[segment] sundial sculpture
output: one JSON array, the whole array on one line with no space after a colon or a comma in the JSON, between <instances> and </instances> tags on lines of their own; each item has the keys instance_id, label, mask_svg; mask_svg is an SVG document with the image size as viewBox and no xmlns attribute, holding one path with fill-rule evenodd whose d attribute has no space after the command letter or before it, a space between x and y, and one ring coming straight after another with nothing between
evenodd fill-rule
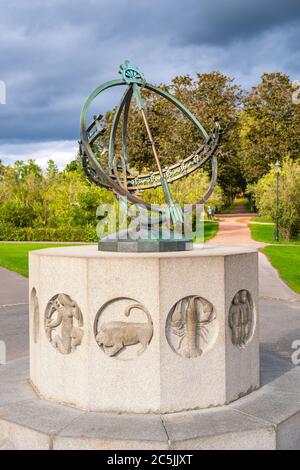
<instances>
[{"instance_id":1,"label":"sundial sculpture","mask_svg":"<svg viewBox=\"0 0 300 470\"><path fill-rule=\"evenodd\" d=\"M130 204L144 208L157 216L151 218L151 222L145 222L147 226L147 236L137 241L130 238L130 232L125 239L117 234L107 237L99 242L99 249L109 251L174 251L192 249L191 241L177 237L176 227L182 226L184 220L181 207L174 204L170 189L172 183L191 174L209 162L211 163L211 178L210 185L200 201L195 201L193 205L206 202L214 190L217 174L217 162L216 151L219 145L221 136L221 130L217 117L213 129L209 135L194 115L178 100L168 92L145 81L143 73L136 67L125 61L119 71L121 78L107 82L101 85L92 92L84 105L80 118L81 136L79 143L79 152L82 159L84 172L90 181L113 192L121 207L126 207ZM200 146L189 156L167 167L163 167L146 115L146 107L141 95L143 89L148 90L164 98L175 106L197 128L201 142ZM152 149L157 171L139 174L130 170L130 156L127 151L127 127L129 111L132 98L134 98L137 106L137 111L141 114ZM106 130L102 122L103 115L94 115L92 122L87 124L87 114L94 99L104 91L117 86L127 86L114 115L109 141L108 154L108 161L104 164L95 146L95 142L99 143ZM162 187L166 202L166 214L162 213L162 208L151 204L143 200L140 195L144 190ZM172 222L174 229L169 240L163 240L161 236L153 240L153 226L162 222L166 216L167 212ZM121 131L122 151L120 155L115 153L115 147L117 130L122 118Z\"/></svg>"}]
</instances>

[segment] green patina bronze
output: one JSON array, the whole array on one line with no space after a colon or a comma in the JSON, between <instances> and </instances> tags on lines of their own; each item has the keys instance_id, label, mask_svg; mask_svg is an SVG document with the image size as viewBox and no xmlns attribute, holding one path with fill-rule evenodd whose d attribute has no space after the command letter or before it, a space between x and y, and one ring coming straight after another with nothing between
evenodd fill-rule
<instances>
[{"instance_id":1,"label":"green patina bronze","mask_svg":"<svg viewBox=\"0 0 300 470\"><path fill-rule=\"evenodd\" d=\"M148 189L162 187L174 226L183 222L182 210L173 202L169 185L178 180L192 173L210 161L212 169L211 183L200 201L194 203L206 202L213 190L216 183L217 169L216 151L220 141L221 133L220 126L216 118L215 125L209 136L204 128L194 115L178 100L172 95L164 90L146 82L144 75L138 68L126 61L120 67L119 72L122 78L107 82L95 89L88 98L82 110L80 121L81 132L80 151L84 170L89 180L112 191L121 203L125 199L131 203L142 205L153 212L156 208L143 200L138 194ZM148 90L162 97L171 103L190 120L199 132L199 139L202 143L196 151L186 158L168 167L162 167L153 137L146 117L145 104L141 95L142 88ZM129 156L127 150L127 127L129 110L132 98L136 101L137 111L141 113L152 149L157 168L153 173L133 174L130 169ZM92 147L95 142L99 142L105 130L102 124L102 115L95 115L91 123L87 124L87 113L94 99L103 92L117 86L127 86L114 115L109 141L107 171L96 157ZM115 146L117 131L120 124L121 119L122 155L115 155ZM157 212L161 211L160 207Z\"/></svg>"}]
</instances>

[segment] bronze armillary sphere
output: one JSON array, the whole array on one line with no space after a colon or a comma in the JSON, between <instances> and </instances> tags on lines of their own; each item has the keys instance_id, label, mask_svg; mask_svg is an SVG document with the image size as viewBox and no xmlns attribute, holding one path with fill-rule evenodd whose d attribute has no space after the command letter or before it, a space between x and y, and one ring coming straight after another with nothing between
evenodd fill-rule
<instances>
[{"instance_id":1,"label":"bronze armillary sphere","mask_svg":"<svg viewBox=\"0 0 300 470\"><path fill-rule=\"evenodd\" d=\"M208 162L211 162L211 181L209 186L200 201L193 201L194 204L206 202L212 193L216 183L217 171L217 164L216 151L220 142L221 132L219 122L215 117L215 125L209 136L204 128L194 115L178 100L168 92L145 81L144 75L137 68L126 61L118 70L122 78L104 83L94 90L88 98L82 110L80 122L81 131L80 152L85 173L89 180L98 185L111 190L119 201L126 200L133 204L141 205L153 212L161 213L161 209L144 201L139 194L148 189L162 187L172 221L175 226L183 222L183 214L181 208L174 204L169 187L173 182L185 177L200 168ZM171 103L192 122L199 132L202 144L191 155L168 167L162 167L156 144L149 126L146 114L146 107L141 95L142 88L148 90L164 98ZM130 156L127 151L127 126L129 110L132 98L136 101L138 111L142 117L152 149L157 171L141 174L134 174L130 168ZM93 100L100 94L108 89L117 86L127 86L113 119L109 142L108 155L108 161L104 168L93 149L93 144L101 138L105 131L101 115L95 115L91 123L86 122L88 111ZM120 119L121 119L122 155L115 155L115 141Z\"/></svg>"}]
</instances>

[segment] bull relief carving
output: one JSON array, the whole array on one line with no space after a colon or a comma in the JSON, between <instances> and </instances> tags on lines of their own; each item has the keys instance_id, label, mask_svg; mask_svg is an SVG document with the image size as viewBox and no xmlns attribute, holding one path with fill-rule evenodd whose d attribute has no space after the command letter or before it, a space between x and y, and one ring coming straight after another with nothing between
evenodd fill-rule
<instances>
[{"instance_id":1,"label":"bull relief carving","mask_svg":"<svg viewBox=\"0 0 300 470\"><path fill-rule=\"evenodd\" d=\"M203 354L215 340L217 332L217 326L216 315L212 304L205 299L199 296L188 296L178 301L171 310L168 315L166 325L166 338L173 351L182 356L188 358L194 358Z\"/></svg>"},{"instance_id":2,"label":"bull relief carving","mask_svg":"<svg viewBox=\"0 0 300 470\"><path fill-rule=\"evenodd\" d=\"M231 306L229 312L229 325L231 329L231 335L232 343L239 348L244 348L247 344L252 336L253 324L253 304L251 296L248 290L239 290L235 295L232 301Z\"/></svg>"},{"instance_id":3,"label":"bull relief carving","mask_svg":"<svg viewBox=\"0 0 300 470\"><path fill-rule=\"evenodd\" d=\"M83 335L83 316L76 302L67 294L60 293L56 295L48 302L45 313L45 329L47 337L52 346L58 350L61 354L68 354L76 350L76 349L81 343Z\"/></svg>"},{"instance_id":4,"label":"bull relief carving","mask_svg":"<svg viewBox=\"0 0 300 470\"><path fill-rule=\"evenodd\" d=\"M97 314L94 325L94 331L96 342L103 352L109 356L124 360L136 357L145 351L153 336L153 323L149 312L142 304L131 298L121 297L108 302L102 306ZM131 319L126 320L126 317Z\"/></svg>"},{"instance_id":5,"label":"bull relief carving","mask_svg":"<svg viewBox=\"0 0 300 470\"><path fill-rule=\"evenodd\" d=\"M33 337L34 343L37 343L39 334L39 317L40 315L38 298L36 289L34 287L31 292L31 309L33 317L33 322L32 320L33 328Z\"/></svg>"}]
</instances>

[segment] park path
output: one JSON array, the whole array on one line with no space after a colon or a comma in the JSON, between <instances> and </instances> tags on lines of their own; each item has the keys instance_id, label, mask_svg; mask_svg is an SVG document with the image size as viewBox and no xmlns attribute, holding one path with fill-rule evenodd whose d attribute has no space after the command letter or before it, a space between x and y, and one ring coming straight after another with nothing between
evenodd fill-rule
<instances>
[{"instance_id":1,"label":"park path","mask_svg":"<svg viewBox=\"0 0 300 470\"><path fill-rule=\"evenodd\" d=\"M249 219L255 215L248 212L246 205L244 203L240 203L233 208L230 213L224 214L217 214L217 219L219 223L219 229L217 235L212 239L207 242L210 245L254 245L258 248L266 245L263 243L256 242L252 240L250 231L248 227Z\"/></svg>"},{"instance_id":2,"label":"park path","mask_svg":"<svg viewBox=\"0 0 300 470\"><path fill-rule=\"evenodd\" d=\"M235 213L217 215L217 219L219 223L219 229L217 235L212 239L207 242L207 244L214 245L238 245L245 244L254 245L258 247L265 246L265 244L253 241L251 237L250 231L248 227L248 223L253 214L242 213L234 212Z\"/></svg>"},{"instance_id":3,"label":"park path","mask_svg":"<svg viewBox=\"0 0 300 470\"><path fill-rule=\"evenodd\" d=\"M255 214L247 213L245 205L241 204L234 208L232 212L228 214L220 214L216 216L219 222L219 230L216 236L207 242L210 245L249 245L258 248L268 245L265 243L254 241L251 237L251 233L248 227L248 223L250 219ZM259 289L261 298L277 300L294 301L300 301L300 296L293 291L282 281L277 272L263 253L259 253Z\"/></svg>"},{"instance_id":4,"label":"park path","mask_svg":"<svg viewBox=\"0 0 300 470\"><path fill-rule=\"evenodd\" d=\"M0 340L5 341L6 347L6 360L8 361L22 357L27 356L29 348L28 307L28 279L16 273L0 267Z\"/></svg>"},{"instance_id":5,"label":"park path","mask_svg":"<svg viewBox=\"0 0 300 470\"><path fill-rule=\"evenodd\" d=\"M0 306L7 306L23 304L28 304L28 279L12 271L0 267Z\"/></svg>"}]
</instances>

